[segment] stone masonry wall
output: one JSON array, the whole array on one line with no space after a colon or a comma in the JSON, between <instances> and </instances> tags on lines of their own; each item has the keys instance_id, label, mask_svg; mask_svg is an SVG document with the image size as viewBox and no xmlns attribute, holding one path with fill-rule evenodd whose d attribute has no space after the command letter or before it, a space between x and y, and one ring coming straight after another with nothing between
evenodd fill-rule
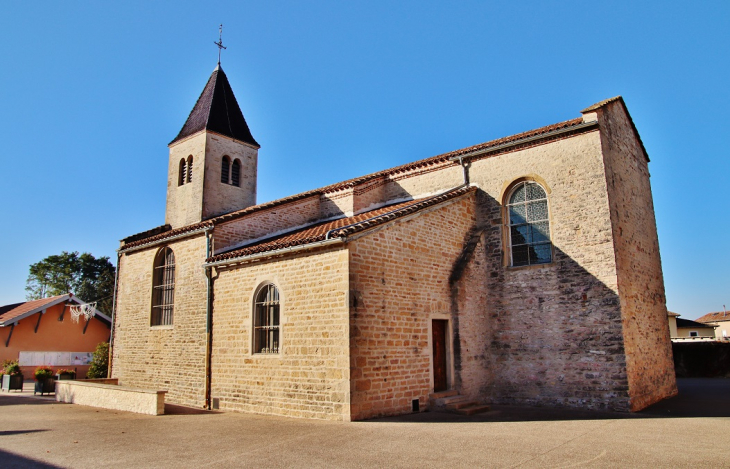
<instances>
[{"instance_id":1,"label":"stone masonry wall","mask_svg":"<svg viewBox=\"0 0 730 469\"><path fill-rule=\"evenodd\" d=\"M348 330L348 276L347 251L340 248L291 256L277 260L222 269L217 273L214 287L215 303L213 319L212 398L220 399L220 409L296 417L349 421L350 410ZM280 354L252 354L252 321L253 299L258 287L272 281L280 290Z\"/></svg>"},{"instance_id":2,"label":"stone masonry wall","mask_svg":"<svg viewBox=\"0 0 730 469\"><path fill-rule=\"evenodd\" d=\"M352 419L356 420L385 415L396 415L410 412L412 401L417 398L425 409L429 395L433 388L430 352L430 325L432 317L442 318L450 311L448 280L451 268L459 255L466 235L474 223L474 200L472 194L420 213L412 218L397 221L349 242L351 303L350 310L350 323Z\"/></svg>"},{"instance_id":3,"label":"stone masonry wall","mask_svg":"<svg viewBox=\"0 0 730 469\"><path fill-rule=\"evenodd\" d=\"M165 222L171 225L173 229L201 221L202 214L203 180L206 140L206 133L200 133L181 141L170 147L168 171L166 209ZM179 163L181 159L187 160L189 156L193 156L192 182L179 185Z\"/></svg>"},{"instance_id":4,"label":"stone masonry wall","mask_svg":"<svg viewBox=\"0 0 730 469\"><path fill-rule=\"evenodd\" d=\"M216 253L241 244L247 241L270 235L279 231L312 223L320 218L320 200L318 194L313 196L286 204L255 212L247 216L216 225L214 235L214 249Z\"/></svg>"},{"instance_id":5,"label":"stone masonry wall","mask_svg":"<svg viewBox=\"0 0 730 469\"><path fill-rule=\"evenodd\" d=\"M478 197L477 226L470 246L466 244L463 255L467 265L452 275L452 295L455 312L455 353L456 384L465 395L493 403L519 403L531 405L559 405L599 409L607 408L628 410L627 382L610 220L599 134L593 131L530 148L474 161L470 165L470 179L482 189ZM540 181L548 193L553 263L518 268L509 266L509 250L505 249L506 219L502 206L511 184L524 178Z\"/></svg>"},{"instance_id":6,"label":"stone masonry wall","mask_svg":"<svg viewBox=\"0 0 730 469\"><path fill-rule=\"evenodd\" d=\"M205 180L202 217L204 219L242 209L256 204L257 178L257 160L258 152L256 148L227 137L212 133L206 132L207 137L206 141ZM233 161L237 159L241 162L240 187L221 182L221 161L226 154Z\"/></svg>"},{"instance_id":7,"label":"stone masonry wall","mask_svg":"<svg viewBox=\"0 0 730 469\"><path fill-rule=\"evenodd\" d=\"M207 283L202 264L206 254L205 236L202 234L168 243L175 255L175 288L173 326L150 326L152 293L152 279L154 258L161 246L157 246L123 255L119 262L119 277L115 320L112 377L118 378L120 385L158 390L168 390L167 402L198 407L204 407L205 369L205 329Z\"/></svg>"},{"instance_id":8,"label":"stone masonry wall","mask_svg":"<svg viewBox=\"0 0 730 469\"><path fill-rule=\"evenodd\" d=\"M629 390L632 411L637 411L657 401L677 393L671 344L669 333L664 286L647 161L640 145L636 139L629 118L620 102L616 101L599 110L598 115L602 131L602 143L606 169L606 177L610 201L612 227L616 259L623 324L624 345L626 353Z\"/></svg>"}]
</instances>

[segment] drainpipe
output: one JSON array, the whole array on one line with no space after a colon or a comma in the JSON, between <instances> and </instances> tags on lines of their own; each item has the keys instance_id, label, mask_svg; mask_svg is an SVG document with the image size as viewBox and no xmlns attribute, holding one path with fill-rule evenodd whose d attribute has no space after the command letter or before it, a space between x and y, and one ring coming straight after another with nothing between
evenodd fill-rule
<instances>
[{"instance_id":1,"label":"drainpipe","mask_svg":"<svg viewBox=\"0 0 730 469\"><path fill-rule=\"evenodd\" d=\"M211 369L212 347L212 314L213 308L212 299L213 279L211 266L204 267L207 280L206 309L206 341L205 364L205 408L211 410ZM211 234L212 228L205 230L206 242L206 259L211 258Z\"/></svg>"},{"instance_id":2,"label":"drainpipe","mask_svg":"<svg viewBox=\"0 0 730 469\"><path fill-rule=\"evenodd\" d=\"M462 167L463 171L464 186L467 186L469 183L469 179L467 166L465 165L463 160L463 156L459 156L458 158L459 162Z\"/></svg>"},{"instance_id":3,"label":"drainpipe","mask_svg":"<svg viewBox=\"0 0 730 469\"><path fill-rule=\"evenodd\" d=\"M117 304L116 302L117 296L118 283L120 268L120 261L122 254L119 252L117 252L118 257L115 272L115 280L113 298L111 320L111 325L109 345L108 367L108 371L107 378L111 378L112 374L113 360L112 361L113 353L113 345L115 329L115 316Z\"/></svg>"}]
</instances>

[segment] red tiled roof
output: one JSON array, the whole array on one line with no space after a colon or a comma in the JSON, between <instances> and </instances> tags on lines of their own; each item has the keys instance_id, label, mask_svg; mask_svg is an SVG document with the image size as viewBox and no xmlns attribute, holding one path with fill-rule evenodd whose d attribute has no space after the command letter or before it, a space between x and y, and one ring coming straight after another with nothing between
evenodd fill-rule
<instances>
[{"instance_id":1,"label":"red tiled roof","mask_svg":"<svg viewBox=\"0 0 730 469\"><path fill-rule=\"evenodd\" d=\"M367 181L388 175L396 174L416 169L440 164L446 166L455 165L459 163L449 160L452 158L518 141L524 139L537 137L556 131L578 126L583 123L582 117L570 120L494 140L391 168L308 191L214 217L203 222L169 231L142 239L137 238L147 232L131 236L124 240L135 237L135 241L125 244L121 250L125 250L202 228L207 223L216 224L243 217L251 213L289 203L309 197L346 189Z\"/></svg>"},{"instance_id":2,"label":"red tiled roof","mask_svg":"<svg viewBox=\"0 0 730 469\"><path fill-rule=\"evenodd\" d=\"M322 241L328 238L335 238L350 235L435 205L468 193L476 191L475 187L461 187L436 196L394 204L349 217L321 223L305 228L297 230L247 246L214 256L208 259L209 263L228 260L259 253L277 250Z\"/></svg>"},{"instance_id":3,"label":"red tiled roof","mask_svg":"<svg viewBox=\"0 0 730 469\"><path fill-rule=\"evenodd\" d=\"M208 227L213 227L214 223L210 220L209 220L168 231L135 241L126 244L120 249L123 251L131 248L140 246L155 242L156 241L169 238ZM130 237L125 239L132 238Z\"/></svg>"},{"instance_id":4,"label":"red tiled roof","mask_svg":"<svg viewBox=\"0 0 730 469\"><path fill-rule=\"evenodd\" d=\"M24 314L44 306L60 299L68 295L60 295L57 296L46 298L0 307L0 324L3 324Z\"/></svg>"},{"instance_id":5,"label":"red tiled roof","mask_svg":"<svg viewBox=\"0 0 730 469\"><path fill-rule=\"evenodd\" d=\"M704 315L694 321L701 323L710 323L720 321L730 321L730 312L715 312L709 313Z\"/></svg>"}]
</instances>

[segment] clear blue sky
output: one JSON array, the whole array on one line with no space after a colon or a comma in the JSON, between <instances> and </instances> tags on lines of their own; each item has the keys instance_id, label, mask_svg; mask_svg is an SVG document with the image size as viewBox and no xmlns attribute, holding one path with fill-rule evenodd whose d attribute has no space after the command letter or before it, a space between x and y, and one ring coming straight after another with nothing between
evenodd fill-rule
<instances>
[{"instance_id":1,"label":"clear blue sky","mask_svg":"<svg viewBox=\"0 0 730 469\"><path fill-rule=\"evenodd\" d=\"M333 2L137 2L46 2L4 2L0 16L0 158L3 180L0 186L0 304L22 301L29 265L60 251L86 251L115 260L119 239L164 223L168 142L176 136L216 64L218 24L224 23L222 63L253 134L262 146L259 156L259 203L393 166L579 116L579 110L608 97L623 95L651 159L650 169L669 309L691 319L730 304L728 183L729 161L730 2L485 2L373 1Z\"/></svg>"}]
</instances>

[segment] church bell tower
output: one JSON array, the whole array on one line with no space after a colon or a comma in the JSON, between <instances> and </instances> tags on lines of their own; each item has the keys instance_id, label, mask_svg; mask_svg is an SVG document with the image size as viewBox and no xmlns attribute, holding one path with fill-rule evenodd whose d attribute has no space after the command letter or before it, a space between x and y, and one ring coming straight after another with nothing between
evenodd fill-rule
<instances>
[{"instance_id":1,"label":"church bell tower","mask_svg":"<svg viewBox=\"0 0 730 469\"><path fill-rule=\"evenodd\" d=\"M169 146L169 159L166 215L165 220L173 229L193 224L220 215L255 205L256 199L258 144L252 135L237 102L227 78L219 63L213 72L183 127Z\"/></svg>"}]
</instances>

